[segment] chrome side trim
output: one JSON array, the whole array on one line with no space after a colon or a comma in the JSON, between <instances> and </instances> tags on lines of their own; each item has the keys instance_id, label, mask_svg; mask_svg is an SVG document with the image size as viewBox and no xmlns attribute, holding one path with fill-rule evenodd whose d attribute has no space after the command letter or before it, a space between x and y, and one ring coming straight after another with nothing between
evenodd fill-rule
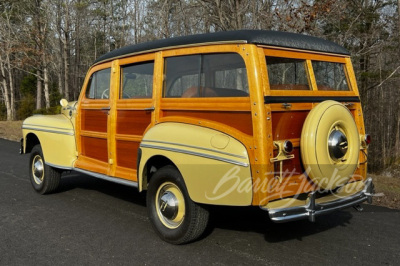
<instances>
[{"instance_id":1,"label":"chrome side trim","mask_svg":"<svg viewBox=\"0 0 400 266\"><path fill-rule=\"evenodd\" d=\"M240 166L247 167L249 166L249 164L240 162L238 161L228 159L217 156L210 155L202 153L195 152L179 149L166 147L153 145L145 144L143 144L143 143L139 146L143 148L148 148L157 149L175 152L191 155L221 161L232 164Z\"/></svg>"},{"instance_id":2,"label":"chrome side trim","mask_svg":"<svg viewBox=\"0 0 400 266\"><path fill-rule=\"evenodd\" d=\"M72 170L74 169L72 167L68 167L56 165L51 163L45 162L45 164L51 167L60 169L65 170L69 170L67 171Z\"/></svg>"},{"instance_id":3,"label":"chrome side trim","mask_svg":"<svg viewBox=\"0 0 400 266\"><path fill-rule=\"evenodd\" d=\"M23 123L22 128L24 128L24 126L33 126L33 127L37 126L45 128L55 129L64 130L68 131L72 129L68 128L64 128L56 127L47 126L32 124L24 124Z\"/></svg>"},{"instance_id":4,"label":"chrome side trim","mask_svg":"<svg viewBox=\"0 0 400 266\"><path fill-rule=\"evenodd\" d=\"M65 132L53 130L50 130L38 128L32 127L22 126L22 129L29 129L37 131L41 131L50 133L61 134L65 135L74 136L74 133L70 132ZM68 130L70 130L69 128Z\"/></svg>"},{"instance_id":5,"label":"chrome side trim","mask_svg":"<svg viewBox=\"0 0 400 266\"><path fill-rule=\"evenodd\" d=\"M78 168L73 168L73 170L74 170L81 173L92 176L96 178L120 184L133 187L138 188L138 183L136 182L122 179L101 174L92 172Z\"/></svg>"},{"instance_id":6,"label":"chrome side trim","mask_svg":"<svg viewBox=\"0 0 400 266\"><path fill-rule=\"evenodd\" d=\"M141 141L143 142L147 142L163 144L167 144L179 146L184 147L193 148L202 150L209 151L213 152L230 156L243 159L247 159L247 157L235 154L224 152L212 149L196 146L184 144L170 142L164 141L145 140L144 140Z\"/></svg>"},{"instance_id":7,"label":"chrome side trim","mask_svg":"<svg viewBox=\"0 0 400 266\"><path fill-rule=\"evenodd\" d=\"M316 216L329 213L338 210L354 206L359 204L365 201L368 201L368 203L372 203L372 198L374 191L374 187L372 182L372 178L368 178L365 182L363 190L350 196L345 198L341 198L330 202L326 202L318 204L316 201L316 191L309 193L309 201L307 205L286 208L276 209L272 209L268 210L269 214L271 220L277 223L299 220L308 218L311 222L315 221Z\"/></svg>"}]
</instances>

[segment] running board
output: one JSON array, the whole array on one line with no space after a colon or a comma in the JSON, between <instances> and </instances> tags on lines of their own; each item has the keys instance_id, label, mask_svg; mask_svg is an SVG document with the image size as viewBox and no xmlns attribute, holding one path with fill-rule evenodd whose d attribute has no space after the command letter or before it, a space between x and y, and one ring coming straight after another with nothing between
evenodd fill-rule
<instances>
[{"instance_id":1,"label":"running board","mask_svg":"<svg viewBox=\"0 0 400 266\"><path fill-rule=\"evenodd\" d=\"M138 183L136 182L118 178L105 175L93 172L92 172L78 168L73 168L72 170L88 175L96 178L112 182L124 185L133 187L138 188Z\"/></svg>"}]
</instances>

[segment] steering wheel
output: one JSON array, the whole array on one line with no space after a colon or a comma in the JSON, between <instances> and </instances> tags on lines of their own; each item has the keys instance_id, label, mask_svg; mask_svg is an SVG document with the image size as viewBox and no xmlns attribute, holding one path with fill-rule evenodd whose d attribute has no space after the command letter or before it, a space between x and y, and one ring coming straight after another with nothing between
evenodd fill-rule
<instances>
[{"instance_id":1,"label":"steering wheel","mask_svg":"<svg viewBox=\"0 0 400 266\"><path fill-rule=\"evenodd\" d=\"M109 89L107 89L103 91L101 95L101 99L109 99Z\"/></svg>"},{"instance_id":2,"label":"steering wheel","mask_svg":"<svg viewBox=\"0 0 400 266\"><path fill-rule=\"evenodd\" d=\"M132 98L131 95L124 91L122 93L122 99L128 99Z\"/></svg>"}]
</instances>

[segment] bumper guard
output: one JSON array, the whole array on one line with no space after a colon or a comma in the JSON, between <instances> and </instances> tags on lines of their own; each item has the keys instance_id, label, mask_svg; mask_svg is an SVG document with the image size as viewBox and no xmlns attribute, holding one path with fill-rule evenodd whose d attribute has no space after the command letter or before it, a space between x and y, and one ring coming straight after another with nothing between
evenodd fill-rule
<instances>
[{"instance_id":1,"label":"bumper guard","mask_svg":"<svg viewBox=\"0 0 400 266\"><path fill-rule=\"evenodd\" d=\"M298 220L304 219L308 218L311 222L315 222L315 217L321 215L329 213L338 210L358 205L365 201L368 201L368 203L372 203L372 198L374 191L374 187L372 182L372 178L368 178L364 184L364 188L360 191L352 195L334 200L325 202L320 202L316 197L316 191L310 193L308 197L307 204L299 206L284 208L268 209L269 215L272 221L279 223Z\"/></svg>"}]
</instances>

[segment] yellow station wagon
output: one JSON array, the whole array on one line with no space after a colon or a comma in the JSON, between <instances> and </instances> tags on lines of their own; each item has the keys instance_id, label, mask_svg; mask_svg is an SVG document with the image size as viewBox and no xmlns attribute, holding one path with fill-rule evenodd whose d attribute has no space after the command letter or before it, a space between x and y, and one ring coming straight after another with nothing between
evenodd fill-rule
<instances>
[{"instance_id":1,"label":"yellow station wagon","mask_svg":"<svg viewBox=\"0 0 400 266\"><path fill-rule=\"evenodd\" d=\"M178 37L134 45L115 50L97 59L88 72L77 102L61 100L62 110L60 115L31 117L24 120L21 153L30 153L29 175L34 189L42 195L57 190L62 172L72 170L99 178L135 187L140 191L147 191L147 208L152 225L163 240L176 244L190 242L199 237L206 228L209 217L208 205L257 206L267 211L274 222L281 222L303 219L314 221L317 215L352 206L359 208L360 203L371 200L373 189L372 180L366 178L367 148L371 138L365 132L359 94L348 50L334 43L314 37L284 32L243 30Z\"/></svg>"}]
</instances>

